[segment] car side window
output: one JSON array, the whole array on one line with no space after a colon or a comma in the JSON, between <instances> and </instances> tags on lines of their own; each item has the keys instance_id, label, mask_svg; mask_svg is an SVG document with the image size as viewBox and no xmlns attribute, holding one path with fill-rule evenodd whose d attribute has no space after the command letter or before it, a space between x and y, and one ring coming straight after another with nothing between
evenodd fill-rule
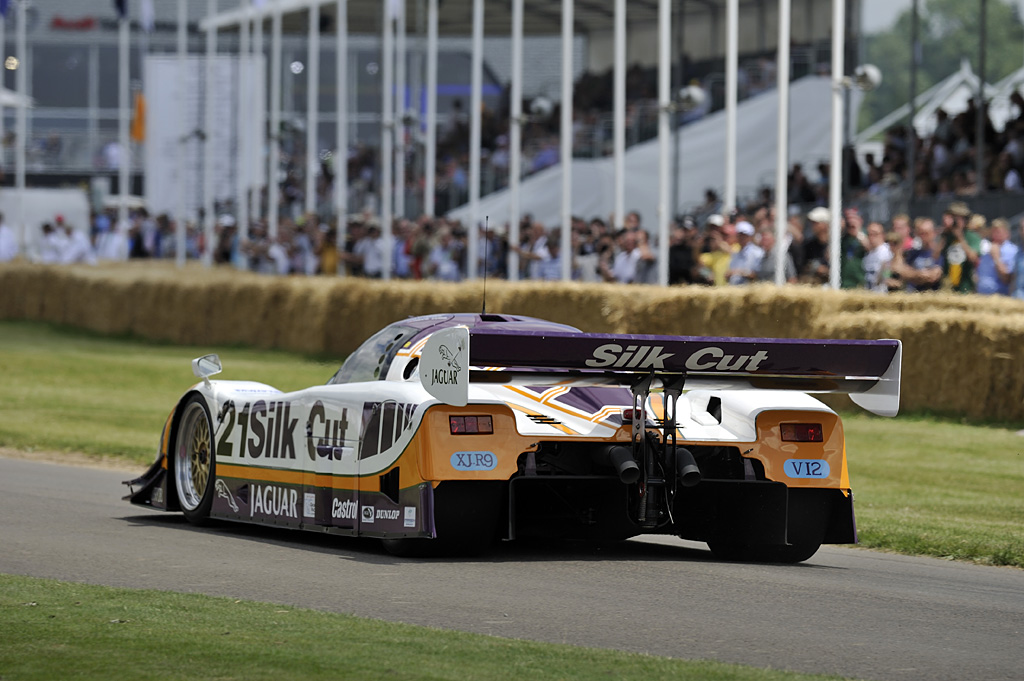
<instances>
[{"instance_id":1,"label":"car side window","mask_svg":"<svg viewBox=\"0 0 1024 681\"><path fill-rule=\"evenodd\" d=\"M418 330L414 327L398 324L394 324L383 329L369 338L354 352L349 356L335 375L328 381L328 385L381 380L386 377L389 368L398 351L409 337Z\"/></svg>"}]
</instances>

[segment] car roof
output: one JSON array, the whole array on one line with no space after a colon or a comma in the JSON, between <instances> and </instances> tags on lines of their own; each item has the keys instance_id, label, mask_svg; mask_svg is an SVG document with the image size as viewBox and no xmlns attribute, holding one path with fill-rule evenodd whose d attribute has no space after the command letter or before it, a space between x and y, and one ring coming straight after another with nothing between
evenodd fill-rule
<instances>
[{"instance_id":1,"label":"car roof","mask_svg":"<svg viewBox=\"0 0 1024 681\"><path fill-rule=\"evenodd\" d=\"M528 316L501 314L470 313L453 313L412 317L396 322L396 325L409 326L420 329L413 340L421 338L442 328L454 326L466 326L471 330L481 328L506 326L514 328L519 331L543 331L580 332L577 328L567 325Z\"/></svg>"}]
</instances>

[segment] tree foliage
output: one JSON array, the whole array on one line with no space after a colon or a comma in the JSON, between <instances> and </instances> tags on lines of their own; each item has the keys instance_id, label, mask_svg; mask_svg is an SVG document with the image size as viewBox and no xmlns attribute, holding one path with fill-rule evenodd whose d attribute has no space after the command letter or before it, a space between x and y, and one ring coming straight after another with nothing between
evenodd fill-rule
<instances>
[{"instance_id":1,"label":"tree foliage","mask_svg":"<svg viewBox=\"0 0 1024 681\"><path fill-rule=\"evenodd\" d=\"M981 0L925 0L920 3L918 32L921 54L917 75L917 90L919 94L957 71L965 58L977 74L980 70L980 52ZM890 29L865 38L866 62L876 64L883 72L883 83L878 89L866 95L861 112L860 129L909 102L912 52L912 9L901 14ZM987 0L985 81L994 83L1021 67L1024 62L1024 32L1017 6L1003 0Z\"/></svg>"}]
</instances>

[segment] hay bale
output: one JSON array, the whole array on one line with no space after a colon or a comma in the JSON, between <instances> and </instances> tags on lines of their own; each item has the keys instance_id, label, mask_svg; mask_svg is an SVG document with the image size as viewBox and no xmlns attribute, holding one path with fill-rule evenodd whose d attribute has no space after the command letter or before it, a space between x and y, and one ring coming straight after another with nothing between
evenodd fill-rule
<instances>
[{"instance_id":1,"label":"hay bale","mask_svg":"<svg viewBox=\"0 0 1024 681\"><path fill-rule=\"evenodd\" d=\"M866 292L838 292L816 288L761 285L728 288L632 286L574 283L489 281L486 293L488 313L532 316L561 322L588 332L757 337L898 338L904 342L903 409L927 409L981 419L1022 420L1024 414L1024 302L1006 298L945 294L898 294L882 296ZM0 319L27 319L67 324L106 334L132 333L138 337L196 346L241 345L344 357L381 327L409 316L483 310L484 283L386 282L360 279L267 277L226 268L204 268L194 263L182 271L165 262L134 262L100 267L63 267L10 263L0 266Z\"/></svg>"},{"instance_id":2,"label":"hay bale","mask_svg":"<svg viewBox=\"0 0 1024 681\"><path fill-rule=\"evenodd\" d=\"M843 315L819 321L817 328L823 336L835 338L894 338L903 341L903 357L901 391L901 408L963 415L975 419L1013 420L1024 416L1024 319L989 313L964 313L956 311L872 312Z\"/></svg>"}]
</instances>

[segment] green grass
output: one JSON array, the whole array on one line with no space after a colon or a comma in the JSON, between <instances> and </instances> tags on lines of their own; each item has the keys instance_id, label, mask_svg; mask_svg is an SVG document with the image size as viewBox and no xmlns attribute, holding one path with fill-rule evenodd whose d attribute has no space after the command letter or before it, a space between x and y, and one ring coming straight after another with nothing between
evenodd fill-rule
<instances>
[{"instance_id":1,"label":"green grass","mask_svg":"<svg viewBox=\"0 0 1024 681\"><path fill-rule=\"evenodd\" d=\"M237 348L177 347L124 339L111 339L35 323L0 322L0 415L0 445L21 449L40 449L120 456L140 463L153 461L164 421L180 395L198 380L191 372L190 359L212 351L221 352L225 371L217 378L256 380L288 392L326 382L342 362L327 363L284 353Z\"/></svg>"},{"instance_id":2,"label":"green grass","mask_svg":"<svg viewBox=\"0 0 1024 681\"><path fill-rule=\"evenodd\" d=\"M768 670L708 661L686 661L613 651L523 641L433 629L284 606L194 595L112 588L0 575L0 677L5 681L69 679L142 680L214 679L248 681L302 679L466 680L572 680L787 681L839 678Z\"/></svg>"},{"instance_id":3,"label":"green grass","mask_svg":"<svg viewBox=\"0 0 1024 681\"><path fill-rule=\"evenodd\" d=\"M340 363L340 358L328 362L284 353L235 348L184 348L123 339L110 339L34 323L0 322L0 446L113 455L143 464L152 460L165 418L178 397L195 382L188 361L211 350L220 352L225 366L222 378L259 380L287 391L325 382ZM855 491L858 526L863 546L910 554L947 557L991 564L1024 567L1024 440L1013 428L961 423L947 419L911 415L888 420L858 413L844 415L851 483Z\"/></svg>"},{"instance_id":4,"label":"green grass","mask_svg":"<svg viewBox=\"0 0 1024 681\"><path fill-rule=\"evenodd\" d=\"M916 555L937 556L991 564L1024 567L1024 437L1004 427L965 424L913 416L883 419L861 415L845 416L850 476L855 493L857 518L862 546Z\"/></svg>"}]
</instances>

